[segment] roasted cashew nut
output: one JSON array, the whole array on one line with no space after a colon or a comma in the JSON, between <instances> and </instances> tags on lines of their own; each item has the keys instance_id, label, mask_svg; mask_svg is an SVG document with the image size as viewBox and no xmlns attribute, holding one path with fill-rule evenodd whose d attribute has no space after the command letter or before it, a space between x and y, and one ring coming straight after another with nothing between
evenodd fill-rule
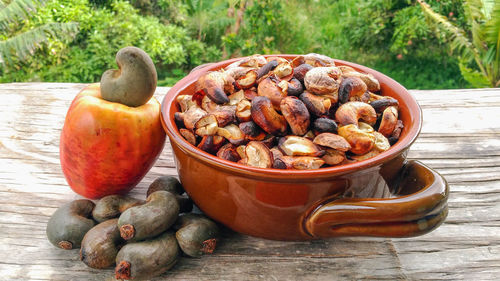
<instances>
[{"instance_id":1,"label":"roasted cashew nut","mask_svg":"<svg viewBox=\"0 0 500 281\"><path fill-rule=\"evenodd\" d=\"M335 63L333 59L327 56L315 53L310 53L305 55L304 54L303 58L306 64L307 64L315 66L324 66L326 67L335 66Z\"/></svg>"},{"instance_id":2,"label":"roasted cashew nut","mask_svg":"<svg viewBox=\"0 0 500 281\"><path fill-rule=\"evenodd\" d=\"M361 73L357 71L351 67L347 66L339 66L340 71L341 70L343 79L344 78L349 77L357 77L361 79L366 84L369 91L372 92L376 92L380 90L380 84L379 82L373 75L369 74Z\"/></svg>"},{"instance_id":3,"label":"roasted cashew nut","mask_svg":"<svg viewBox=\"0 0 500 281\"><path fill-rule=\"evenodd\" d=\"M340 84L339 88L338 97L339 102L343 104L349 101L351 97L360 97L365 94L366 90L367 92L367 87L365 83L359 78L355 77L346 77L348 78L344 78Z\"/></svg>"},{"instance_id":4,"label":"roasted cashew nut","mask_svg":"<svg viewBox=\"0 0 500 281\"><path fill-rule=\"evenodd\" d=\"M181 112L185 112L191 107L197 104L196 103L196 102L192 100L193 95L180 95L176 97L177 104L178 102L179 106L180 104Z\"/></svg>"},{"instance_id":5,"label":"roasted cashew nut","mask_svg":"<svg viewBox=\"0 0 500 281\"><path fill-rule=\"evenodd\" d=\"M331 99L326 96L319 96L311 93L307 91L304 91L299 97L305 105L309 111L309 112L318 117L327 114L332 105Z\"/></svg>"},{"instance_id":6,"label":"roasted cashew nut","mask_svg":"<svg viewBox=\"0 0 500 281\"><path fill-rule=\"evenodd\" d=\"M339 87L339 80L341 73L339 69L333 66L334 67L319 67L313 68L306 73L304 79L304 83L307 90L311 92L316 94L321 95L329 94L337 92Z\"/></svg>"},{"instance_id":7,"label":"roasted cashew nut","mask_svg":"<svg viewBox=\"0 0 500 281\"><path fill-rule=\"evenodd\" d=\"M293 96L289 96L284 98L281 102L280 107L282 113L289 125L293 134L298 135L304 135L308 131L310 123L310 115L308 110L304 103L299 99Z\"/></svg>"},{"instance_id":8,"label":"roasted cashew nut","mask_svg":"<svg viewBox=\"0 0 500 281\"><path fill-rule=\"evenodd\" d=\"M354 102L348 102L340 106L336 111L335 116L340 125L343 126L351 124L358 125L358 120L362 120L371 125L375 124L377 117L376 113L372 106L366 103L362 102L352 101Z\"/></svg>"},{"instance_id":9,"label":"roasted cashew nut","mask_svg":"<svg viewBox=\"0 0 500 281\"><path fill-rule=\"evenodd\" d=\"M206 73L197 80L196 87L196 92L202 91L213 101L218 104L228 103L229 99L226 93L234 93L234 87L233 83L235 82L234 78L227 72L215 71Z\"/></svg>"},{"instance_id":10,"label":"roasted cashew nut","mask_svg":"<svg viewBox=\"0 0 500 281\"><path fill-rule=\"evenodd\" d=\"M276 110L280 110L280 106L281 100L287 96L287 89L284 89L280 87L277 83L270 78L267 78L260 82L257 88L257 92L259 96L263 96L269 98L272 104Z\"/></svg>"},{"instance_id":11,"label":"roasted cashew nut","mask_svg":"<svg viewBox=\"0 0 500 281\"><path fill-rule=\"evenodd\" d=\"M258 96L252 100L251 105L251 116L253 121L260 127L265 131L270 134L277 135L284 135L287 130L287 124L286 119L275 110L269 98L262 96Z\"/></svg>"},{"instance_id":12,"label":"roasted cashew nut","mask_svg":"<svg viewBox=\"0 0 500 281\"><path fill-rule=\"evenodd\" d=\"M358 155L362 155L370 151L374 146L375 141L375 137L373 134L373 129L369 130L370 126L364 123L359 122L360 126L354 124L350 124L345 126L340 127L338 130L338 134L342 137L346 139L351 146L351 152Z\"/></svg>"},{"instance_id":13,"label":"roasted cashew nut","mask_svg":"<svg viewBox=\"0 0 500 281\"><path fill-rule=\"evenodd\" d=\"M378 131L379 132L386 137L390 137L392 133L396 127L398 120L398 111L396 107L394 106L390 106L385 109L382 114L382 118Z\"/></svg>"},{"instance_id":14,"label":"roasted cashew nut","mask_svg":"<svg viewBox=\"0 0 500 281\"><path fill-rule=\"evenodd\" d=\"M306 170L317 169L321 167L326 162L319 157L309 156L284 156L277 159L274 164L275 167L281 169L289 169Z\"/></svg>"}]
</instances>

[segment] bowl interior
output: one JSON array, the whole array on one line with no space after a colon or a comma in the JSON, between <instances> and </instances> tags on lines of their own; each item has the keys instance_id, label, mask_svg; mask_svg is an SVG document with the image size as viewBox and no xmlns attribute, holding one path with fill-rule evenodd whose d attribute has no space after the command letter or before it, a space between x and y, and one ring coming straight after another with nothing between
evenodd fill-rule
<instances>
[{"instance_id":1,"label":"bowl interior","mask_svg":"<svg viewBox=\"0 0 500 281\"><path fill-rule=\"evenodd\" d=\"M404 152L414 141L420 132L422 120L421 110L415 98L400 84L384 74L364 66L341 60L335 60L337 65L347 65L361 72L372 74L380 83L383 96L391 96L399 101L399 117L404 124L404 128L398 141L388 150L374 157L358 162L313 170L292 170L268 169L246 166L222 159L201 150L187 142L180 134L174 122L174 113L181 110L174 99L179 95L194 93L196 80L204 73L208 71L218 70L242 58L237 58L219 62L195 70L174 85L168 92L164 98L161 105L163 125L172 145L176 145L185 153L212 166L249 176L263 177L267 179L288 177L292 174L294 179L313 176L321 178L325 176L338 175L375 166L390 160ZM292 59L298 55L271 55Z\"/></svg>"}]
</instances>

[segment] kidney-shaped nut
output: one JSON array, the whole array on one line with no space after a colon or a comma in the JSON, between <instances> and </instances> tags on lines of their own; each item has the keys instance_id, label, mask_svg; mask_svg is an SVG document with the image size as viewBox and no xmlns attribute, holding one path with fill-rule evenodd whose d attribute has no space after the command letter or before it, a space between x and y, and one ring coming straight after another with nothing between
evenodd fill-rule
<instances>
[{"instance_id":1,"label":"kidney-shaped nut","mask_svg":"<svg viewBox=\"0 0 500 281\"><path fill-rule=\"evenodd\" d=\"M270 150L273 156L274 161L275 160L281 158L283 156L284 156L282 151L280 150L278 146L274 146L276 147L272 147Z\"/></svg>"},{"instance_id":2,"label":"kidney-shaped nut","mask_svg":"<svg viewBox=\"0 0 500 281\"><path fill-rule=\"evenodd\" d=\"M343 81L340 84L338 94L338 99L341 104L345 103L349 101L351 97L360 96L364 95L367 90L367 86L366 85L360 78L356 77L348 77L341 80Z\"/></svg>"},{"instance_id":3,"label":"kidney-shaped nut","mask_svg":"<svg viewBox=\"0 0 500 281\"><path fill-rule=\"evenodd\" d=\"M308 131L310 123L310 116L309 112L307 108L303 102L297 98L292 96L288 96L281 101L280 108L282 113L289 125L293 134L298 135L304 135Z\"/></svg>"},{"instance_id":4,"label":"kidney-shaped nut","mask_svg":"<svg viewBox=\"0 0 500 281\"><path fill-rule=\"evenodd\" d=\"M335 67L315 67L307 72L304 78L304 83L307 90L313 93L321 95L333 93L338 91L339 85L339 78L341 73L339 69Z\"/></svg>"},{"instance_id":5,"label":"kidney-shaped nut","mask_svg":"<svg viewBox=\"0 0 500 281\"><path fill-rule=\"evenodd\" d=\"M239 121L242 122L246 122L251 120L251 103L249 100L245 99L242 99L237 105L235 114Z\"/></svg>"},{"instance_id":6,"label":"kidney-shaped nut","mask_svg":"<svg viewBox=\"0 0 500 281\"><path fill-rule=\"evenodd\" d=\"M308 170L315 169L319 169L326 162L319 157L305 156L284 156L278 159L276 164L277 168L286 169Z\"/></svg>"},{"instance_id":7,"label":"kidney-shaped nut","mask_svg":"<svg viewBox=\"0 0 500 281\"><path fill-rule=\"evenodd\" d=\"M206 152L211 154L215 154L224 144L226 139L224 137L217 135L207 135L202 138L200 142L197 146L200 149Z\"/></svg>"},{"instance_id":8,"label":"kidney-shaped nut","mask_svg":"<svg viewBox=\"0 0 500 281\"><path fill-rule=\"evenodd\" d=\"M235 146L233 144L229 143L227 143L219 149L216 155L217 157L233 162L238 162L241 158L238 153Z\"/></svg>"},{"instance_id":9,"label":"kidney-shaped nut","mask_svg":"<svg viewBox=\"0 0 500 281\"><path fill-rule=\"evenodd\" d=\"M358 72L355 69L349 66L345 65L338 65L337 67L339 68L342 74L343 77L346 73L353 72Z\"/></svg>"},{"instance_id":10,"label":"kidney-shaped nut","mask_svg":"<svg viewBox=\"0 0 500 281\"><path fill-rule=\"evenodd\" d=\"M193 96L191 95L180 95L176 97L176 100L180 107L182 113L188 110L191 106L196 105L196 102L192 100Z\"/></svg>"},{"instance_id":11,"label":"kidney-shaped nut","mask_svg":"<svg viewBox=\"0 0 500 281\"><path fill-rule=\"evenodd\" d=\"M201 108L209 113L218 109L220 105L219 105L211 100L208 96L204 95L202 99L201 100ZM197 105L196 102L195 104Z\"/></svg>"},{"instance_id":12,"label":"kidney-shaped nut","mask_svg":"<svg viewBox=\"0 0 500 281\"><path fill-rule=\"evenodd\" d=\"M401 134L404 127L403 121L399 120L398 121L395 128L393 132L389 138L391 143L395 143L400 137Z\"/></svg>"},{"instance_id":13,"label":"kidney-shaped nut","mask_svg":"<svg viewBox=\"0 0 500 281\"><path fill-rule=\"evenodd\" d=\"M191 200L188 196L182 194L185 192L181 184L178 179L172 176L161 176L153 181L149 186L146 195L148 196L154 192L164 190L162 191L167 191L173 193L178 201L181 213L185 212L189 212L193 209L193 204Z\"/></svg>"},{"instance_id":14,"label":"kidney-shaped nut","mask_svg":"<svg viewBox=\"0 0 500 281\"><path fill-rule=\"evenodd\" d=\"M101 96L104 99L111 102L117 102L132 107L137 107L147 103L154 93L157 85L157 74L156 69L152 60L148 54L142 50L136 47L129 46L122 49L116 54L116 61L120 70L112 69L108 70L103 73L100 84Z\"/></svg>"},{"instance_id":15,"label":"kidney-shaped nut","mask_svg":"<svg viewBox=\"0 0 500 281\"><path fill-rule=\"evenodd\" d=\"M249 89L246 89L244 92L244 96L247 100L251 101L252 100L256 97L258 96L257 91L258 90L254 87L253 87Z\"/></svg>"},{"instance_id":16,"label":"kidney-shaped nut","mask_svg":"<svg viewBox=\"0 0 500 281\"><path fill-rule=\"evenodd\" d=\"M250 70L252 71L249 71L243 76L236 80L236 86L240 88L241 89L246 89L250 88L254 86L256 82L258 74L257 73L255 70Z\"/></svg>"},{"instance_id":17,"label":"kidney-shaped nut","mask_svg":"<svg viewBox=\"0 0 500 281\"><path fill-rule=\"evenodd\" d=\"M179 128L183 128L185 127L184 122L184 117L182 112L175 112L174 115L174 121L178 129Z\"/></svg>"},{"instance_id":18,"label":"kidney-shaped nut","mask_svg":"<svg viewBox=\"0 0 500 281\"><path fill-rule=\"evenodd\" d=\"M292 168L291 163L286 163L280 158L276 158L273 163L272 168L277 169L293 169L293 166Z\"/></svg>"},{"instance_id":19,"label":"kidney-shaped nut","mask_svg":"<svg viewBox=\"0 0 500 281\"><path fill-rule=\"evenodd\" d=\"M279 63L275 69L273 71L274 75L279 78L285 80L290 80L291 77L292 79L293 73L293 69L291 65L288 61L284 61L284 62Z\"/></svg>"},{"instance_id":20,"label":"kidney-shaped nut","mask_svg":"<svg viewBox=\"0 0 500 281\"><path fill-rule=\"evenodd\" d=\"M315 53L310 53L303 56L305 63L318 67L326 67L335 66L335 63L333 59L327 56Z\"/></svg>"},{"instance_id":21,"label":"kidney-shaped nut","mask_svg":"<svg viewBox=\"0 0 500 281\"><path fill-rule=\"evenodd\" d=\"M250 141L254 140L255 141L262 141L266 137L266 133L262 131L262 130L256 123L252 121L247 121L249 122L243 122L238 125L241 131L245 134L245 138Z\"/></svg>"},{"instance_id":22,"label":"kidney-shaped nut","mask_svg":"<svg viewBox=\"0 0 500 281\"><path fill-rule=\"evenodd\" d=\"M245 160L246 162L246 156L245 151L246 145L240 145L236 147L236 151L241 159L241 160Z\"/></svg>"},{"instance_id":23,"label":"kidney-shaped nut","mask_svg":"<svg viewBox=\"0 0 500 281\"><path fill-rule=\"evenodd\" d=\"M196 137L194 133L190 130L183 128L182 127L179 131L182 136L191 144L195 146L196 146Z\"/></svg>"},{"instance_id":24,"label":"kidney-shaped nut","mask_svg":"<svg viewBox=\"0 0 500 281\"><path fill-rule=\"evenodd\" d=\"M233 63L226 68L228 69L237 66L258 68L266 64L267 62L266 58L263 56L258 54L254 54L254 55L247 57L241 59L234 63Z\"/></svg>"},{"instance_id":25,"label":"kidney-shaped nut","mask_svg":"<svg viewBox=\"0 0 500 281\"><path fill-rule=\"evenodd\" d=\"M223 127L234 122L236 119L236 107L232 106L222 106L221 108L210 113L216 118L219 127Z\"/></svg>"},{"instance_id":26,"label":"kidney-shaped nut","mask_svg":"<svg viewBox=\"0 0 500 281\"><path fill-rule=\"evenodd\" d=\"M119 249L125 242L120 236L119 226L117 225L118 219L110 219L95 226L86 233L81 243L80 256L80 260L90 267L100 269L110 267L115 263L115 259Z\"/></svg>"},{"instance_id":27,"label":"kidney-shaped nut","mask_svg":"<svg viewBox=\"0 0 500 281\"><path fill-rule=\"evenodd\" d=\"M178 261L180 254L180 250L176 239L174 233L170 231L167 231L150 240L126 244L121 248L116 257L115 278L118 280L139 280L148 279L162 274L172 267Z\"/></svg>"},{"instance_id":28,"label":"kidney-shaped nut","mask_svg":"<svg viewBox=\"0 0 500 281\"><path fill-rule=\"evenodd\" d=\"M180 247L185 254L192 257L199 257L205 254L212 254L215 249L217 242L217 237L219 233L219 230L216 224L203 215L190 213L180 216L174 227L178 228L176 235L177 240Z\"/></svg>"},{"instance_id":29,"label":"kidney-shaped nut","mask_svg":"<svg viewBox=\"0 0 500 281\"><path fill-rule=\"evenodd\" d=\"M263 96L269 98L273 106L278 111L280 107L280 103L283 98L287 96L287 90L280 87L270 78L267 78L263 80L263 81L259 83L257 88L257 92L259 96Z\"/></svg>"},{"instance_id":30,"label":"kidney-shaped nut","mask_svg":"<svg viewBox=\"0 0 500 281\"><path fill-rule=\"evenodd\" d=\"M241 143L245 142L245 137L244 133L240 130L239 126L235 124L231 124L222 128L218 128L216 134L225 138L230 142L233 144L238 145L243 144Z\"/></svg>"},{"instance_id":31,"label":"kidney-shaped nut","mask_svg":"<svg viewBox=\"0 0 500 281\"><path fill-rule=\"evenodd\" d=\"M235 106L242 100L246 99L244 94L244 90L240 90L228 96L229 100L229 105L231 105Z\"/></svg>"},{"instance_id":32,"label":"kidney-shaped nut","mask_svg":"<svg viewBox=\"0 0 500 281\"><path fill-rule=\"evenodd\" d=\"M398 106L399 103L398 102L396 99L388 97L384 97L377 99L370 102L370 105L374 108L376 112L383 112L387 107L392 106Z\"/></svg>"},{"instance_id":33,"label":"kidney-shaped nut","mask_svg":"<svg viewBox=\"0 0 500 281\"><path fill-rule=\"evenodd\" d=\"M325 155L321 158L326 164L331 165L337 165L341 163L346 159L345 154L345 152L336 150L337 149L326 149L326 151Z\"/></svg>"},{"instance_id":34,"label":"kidney-shaped nut","mask_svg":"<svg viewBox=\"0 0 500 281\"><path fill-rule=\"evenodd\" d=\"M305 59L303 55L299 55L297 56L290 61L291 65L295 68L301 65L306 63L305 60Z\"/></svg>"},{"instance_id":35,"label":"kidney-shaped nut","mask_svg":"<svg viewBox=\"0 0 500 281\"><path fill-rule=\"evenodd\" d=\"M298 97L304 90L304 88L302 84L298 79L294 78L293 77L290 81L286 81L284 80L287 84L287 95L290 96L296 96Z\"/></svg>"},{"instance_id":36,"label":"kidney-shaped nut","mask_svg":"<svg viewBox=\"0 0 500 281\"><path fill-rule=\"evenodd\" d=\"M235 81L243 77L249 72L257 69L253 67L247 67L237 66L235 67L229 68L225 70L224 71L224 72L232 77Z\"/></svg>"},{"instance_id":37,"label":"kidney-shaped nut","mask_svg":"<svg viewBox=\"0 0 500 281\"><path fill-rule=\"evenodd\" d=\"M259 79L264 76L268 74L271 71L278 66L278 61L276 60L272 60L268 62L267 63L257 70L257 79Z\"/></svg>"},{"instance_id":38,"label":"kidney-shaped nut","mask_svg":"<svg viewBox=\"0 0 500 281\"><path fill-rule=\"evenodd\" d=\"M311 93L307 91L304 91L299 97L301 101L303 101L309 112L318 117L327 114L332 104L330 99L324 96L318 96Z\"/></svg>"},{"instance_id":39,"label":"kidney-shaped nut","mask_svg":"<svg viewBox=\"0 0 500 281\"><path fill-rule=\"evenodd\" d=\"M177 199L173 193L161 190L151 193L147 198L145 204L129 208L121 214L117 223L120 228L120 234L123 239L130 241L138 241L154 237L168 229L175 221L179 213L180 207Z\"/></svg>"},{"instance_id":40,"label":"kidney-shaped nut","mask_svg":"<svg viewBox=\"0 0 500 281\"><path fill-rule=\"evenodd\" d=\"M303 137L295 136L289 135L291 136L286 136L280 139L278 143L278 147L288 156L313 156L318 157L322 156L326 152L316 145L310 140Z\"/></svg>"},{"instance_id":41,"label":"kidney-shaped nut","mask_svg":"<svg viewBox=\"0 0 500 281\"><path fill-rule=\"evenodd\" d=\"M396 107L394 106L390 106L385 109L382 114L382 117L378 131L379 132L383 135L387 137L391 136L391 135L396 127L398 120L398 111Z\"/></svg>"},{"instance_id":42,"label":"kidney-shaped nut","mask_svg":"<svg viewBox=\"0 0 500 281\"><path fill-rule=\"evenodd\" d=\"M196 92L202 91L213 101L218 104L223 104L229 102L229 99L226 92L230 94L234 92L234 88L233 83L235 82L232 76L226 72L216 71L204 73L197 81L196 84Z\"/></svg>"},{"instance_id":43,"label":"kidney-shaped nut","mask_svg":"<svg viewBox=\"0 0 500 281\"><path fill-rule=\"evenodd\" d=\"M339 151L345 152L351 149L351 145L342 137L338 135L331 133L321 133L314 138L313 143L324 147L328 147Z\"/></svg>"},{"instance_id":44,"label":"kidney-shaped nut","mask_svg":"<svg viewBox=\"0 0 500 281\"><path fill-rule=\"evenodd\" d=\"M304 83L304 79L307 72L313 68L314 67L310 65L305 63L295 67L293 71L294 75L293 77L302 83Z\"/></svg>"},{"instance_id":45,"label":"kidney-shaped nut","mask_svg":"<svg viewBox=\"0 0 500 281\"><path fill-rule=\"evenodd\" d=\"M351 152L355 154L360 155L365 154L373 148L375 140L375 136L371 133L361 129L355 124L348 124L350 125L343 126L338 129L338 134L342 137L346 139L351 146Z\"/></svg>"},{"instance_id":46,"label":"kidney-shaped nut","mask_svg":"<svg viewBox=\"0 0 500 281\"><path fill-rule=\"evenodd\" d=\"M275 110L269 98L262 96L260 96L253 99L251 103L251 116L253 121L267 133L280 136L285 134L287 130L287 123L286 119Z\"/></svg>"},{"instance_id":47,"label":"kidney-shaped nut","mask_svg":"<svg viewBox=\"0 0 500 281\"><path fill-rule=\"evenodd\" d=\"M196 128L195 132L198 136L213 135L217 132L218 127L218 123L216 118L214 115L210 114L203 117L196 122L195 127Z\"/></svg>"},{"instance_id":48,"label":"kidney-shaped nut","mask_svg":"<svg viewBox=\"0 0 500 281\"><path fill-rule=\"evenodd\" d=\"M56 210L49 220L47 224L46 232L48 240L55 246L64 249L68 250L80 247L81 242L84 236L95 224L91 215L95 205L92 201L83 199L73 201L62 206Z\"/></svg>"},{"instance_id":49,"label":"kidney-shaped nut","mask_svg":"<svg viewBox=\"0 0 500 281\"><path fill-rule=\"evenodd\" d=\"M340 125L343 126L351 124L357 125L360 119L371 125L375 124L377 117L375 110L369 104L362 102L352 101L354 102L348 102L340 106L336 111L335 116Z\"/></svg>"},{"instance_id":50,"label":"kidney-shaped nut","mask_svg":"<svg viewBox=\"0 0 500 281\"><path fill-rule=\"evenodd\" d=\"M374 148L372 148L380 152L388 150L390 148L390 144L388 139L382 134L376 131L373 132L373 133L375 137Z\"/></svg>"},{"instance_id":51,"label":"kidney-shaped nut","mask_svg":"<svg viewBox=\"0 0 500 281\"><path fill-rule=\"evenodd\" d=\"M92 214L93 217L96 221L101 222L117 217L126 210L132 207L140 205L145 202L142 200L127 196L117 195L110 195L102 198L97 202Z\"/></svg>"},{"instance_id":52,"label":"kidney-shaped nut","mask_svg":"<svg viewBox=\"0 0 500 281\"><path fill-rule=\"evenodd\" d=\"M182 185L178 179L172 176L163 176L156 178L149 186L146 195L148 196L154 192L164 190L162 191L167 191L177 195L182 195L185 191Z\"/></svg>"},{"instance_id":53,"label":"kidney-shaped nut","mask_svg":"<svg viewBox=\"0 0 500 281\"><path fill-rule=\"evenodd\" d=\"M268 56L266 59L268 62L274 60L275 60L279 63L288 62L288 59L278 56L271 55L273 56Z\"/></svg>"},{"instance_id":54,"label":"kidney-shaped nut","mask_svg":"<svg viewBox=\"0 0 500 281\"><path fill-rule=\"evenodd\" d=\"M269 148L261 142L255 141L251 141L246 145L245 150L245 159L246 164L250 166L262 168L271 168L273 163L273 157L271 152Z\"/></svg>"},{"instance_id":55,"label":"kidney-shaped nut","mask_svg":"<svg viewBox=\"0 0 500 281\"><path fill-rule=\"evenodd\" d=\"M338 127L337 123L333 120L328 118L320 117L322 118L317 118L313 123L312 127L316 133L337 133Z\"/></svg>"},{"instance_id":56,"label":"kidney-shaped nut","mask_svg":"<svg viewBox=\"0 0 500 281\"><path fill-rule=\"evenodd\" d=\"M349 77L355 77L359 78L366 84L368 91L372 92L376 92L380 90L380 85L379 81L370 74L367 74L358 72L352 68L345 66L341 68L342 73L342 77L346 78Z\"/></svg>"},{"instance_id":57,"label":"kidney-shaped nut","mask_svg":"<svg viewBox=\"0 0 500 281\"><path fill-rule=\"evenodd\" d=\"M208 114L206 111L197 106L191 106L187 111L180 114L182 117L184 124L186 128L191 130L195 128L195 125L200 119Z\"/></svg>"}]
</instances>

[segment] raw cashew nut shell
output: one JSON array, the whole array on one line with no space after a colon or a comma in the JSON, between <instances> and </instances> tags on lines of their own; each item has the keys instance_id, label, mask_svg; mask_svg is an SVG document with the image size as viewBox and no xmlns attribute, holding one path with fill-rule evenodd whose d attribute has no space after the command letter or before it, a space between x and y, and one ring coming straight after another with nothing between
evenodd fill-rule
<instances>
[{"instance_id":1,"label":"raw cashew nut shell","mask_svg":"<svg viewBox=\"0 0 500 281\"><path fill-rule=\"evenodd\" d=\"M135 107L140 106L146 103L153 95L155 91L157 83L157 73L152 60L146 52L136 47L126 47L117 52L116 59L119 69L106 70L101 77L101 95L106 101L117 102L128 106Z\"/></svg>"}]
</instances>

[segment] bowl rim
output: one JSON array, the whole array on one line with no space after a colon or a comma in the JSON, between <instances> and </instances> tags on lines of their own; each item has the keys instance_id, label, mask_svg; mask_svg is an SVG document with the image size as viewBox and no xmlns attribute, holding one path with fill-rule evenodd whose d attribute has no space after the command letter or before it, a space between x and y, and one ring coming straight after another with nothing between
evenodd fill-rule
<instances>
[{"instance_id":1,"label":"bowl rim","mask_svg":"<svg viewBox=\"0 0 500 281\"><path fill-rule=\"evenodd\" d=\"M319 180L323 178L341 175L378 166L397 157L399 155L403 153L414 143L420 132L422 124L422 111L416 99L410 94L406 88L393 79L373 69L352 62L336 59L334 59L335 63L341 65L348 65L362 72L371 74L378 79L382 87L388 87L389 83L392 89L399 96L401 100L405 100L409 113L411 126L406 134L387 150L371 158L357 162L335 166L311 170L288 170L269 168L259 168L236 163L218 157L210 154L194 146L185 140L178 132L173 118L168 118L173 110L178 111L172 106L177 95L193 83L205 72L220 69L236 61L247 57L240 57L209 64L204 67L196 68L190 73L174 85L165 95L161 104L161 122L169 138L172 148L175 143L179 149L190 156L211 166L220 169L227 170L240 175L257 177L263 179L283 179L284 176L292 180L304 178L316 178ZM264 55L264 57L283 57L289 59L300 55L292 54L274 54L272 55ZM405 131L410 124L405 124Z\"/></svg>"}]
</instances>

